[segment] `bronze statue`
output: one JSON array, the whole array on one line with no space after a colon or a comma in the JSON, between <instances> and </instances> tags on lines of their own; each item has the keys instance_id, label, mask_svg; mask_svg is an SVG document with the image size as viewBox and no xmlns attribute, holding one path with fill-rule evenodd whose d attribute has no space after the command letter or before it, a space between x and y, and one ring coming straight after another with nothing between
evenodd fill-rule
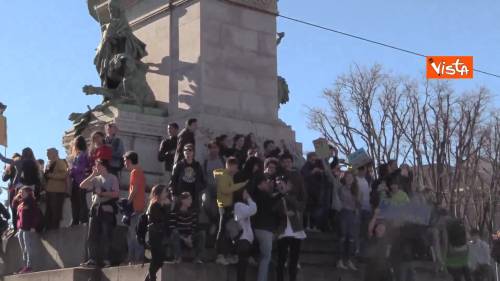
<instances>
[{"instance_id":1,"label":"bronze statue","mask_svg":"<svg viewBox=\"0 0 500 281\"><path fill-rule=\"evenodd\" d=\"M290 92L289 89L288 84L285 78L281 76L278 76L278 108L279 108L281 104L286 104L289 100L289 96ZM277 45L279 45L285 36L285 32L280 32L276 34Z\"/></svg>"},{"instance_id":2,"label":"bronze statue","mask_svg":"<svg viewBox=\"0 0 500 281\"><path fill-rule=\"evenodd\" d=\"M146 45L134 35L130 27L124 11L119 0L110 0L108 4L108 9L110 22L102 25L102 36L101 41L96 51L94 63L101 80L101 87L96 87L88 85L82 89L87 94L95 94L104 96L104 102L110 101L120 103L138 104L141 108L145 106L154 107L156 104L154 96L145 79L147 67L141 60L147 54L146 49ZM90 14L99 20L97 12Z\"/></svg>"},{"instance_id":3,"label":"bronze statue","mask_svg":"<svg viewBox=\"0 0 500 281\"><path fill-rule=\"evenodd\" d=\"M109 0L108 5L109 19L109 23L105 23L101 22L97 9L98 0L87 0L89 8L90 15L96 19L101 26L102 32L101 40L96 50L94 61L95 66L101 80L100 88L90 85L83 86L83 92L88 95L102 95L104 99L102 104L97 106L93 109L89 107L87 112L83 113L73 113L68 117L74 123L75 133L77 135L83 131L90 121L92 116L92 112L103 110L110 104L127 104L138 105L143 111L145 107L156 107L156 101L153 93L146 80L146 74L148 67L140 60L147 55L146 46L143 42L134 35L130 27L120 0Z\"/></svg>"},{"instance_id":4,"label":"bronze statue","mask_svg":"<svg viewBox=\"0 0 500 281\"><path fill-rule=\"evenodd\" d=\"M289 100L289 89L288 84L285 78L278 76L278 106L279 108L281 104L286 104Z\"/></svg>"}]
</instances>

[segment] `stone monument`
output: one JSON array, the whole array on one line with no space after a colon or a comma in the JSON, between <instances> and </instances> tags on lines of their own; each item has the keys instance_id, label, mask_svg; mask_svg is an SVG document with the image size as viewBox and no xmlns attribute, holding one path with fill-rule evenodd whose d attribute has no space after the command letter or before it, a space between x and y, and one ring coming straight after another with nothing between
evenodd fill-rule
<instances>
[{"instance_id":1,"label":"stone monument","mask_svg":"<svg viewBox=\"0 0 500 281\"><path fill-rule=\"evenodd\" d=\"M93 130L100 129L107 123L115 122L120 130L119 136L124 141L125 147L138 152L149 183L157 182L162 173L162 165L156 161L157 148L169 122L178 122L181 127L187 118L198 118L200 129L197 133L197 143L202 144L221 134L254 133L258 140L272 139L278 142L282 139L297 156L301 155L301 145L296 142L294 130L278 118L279 103L288 101L288 90L285 83L277 76L277 39L281 40L282 34L277 35L276 26L277 0L88 0L89 11L101 28L102 38L97 50L94 62L101 81L101 86L84 86L85 94L98 94L103 96L103 103L81 114L74 113L70 117L75 126L64 135L64 144L68 148L75 135L89 136ZM202 159L206 150L200 144L196 152L197 159Z\"/></svg>"}]
</instances>

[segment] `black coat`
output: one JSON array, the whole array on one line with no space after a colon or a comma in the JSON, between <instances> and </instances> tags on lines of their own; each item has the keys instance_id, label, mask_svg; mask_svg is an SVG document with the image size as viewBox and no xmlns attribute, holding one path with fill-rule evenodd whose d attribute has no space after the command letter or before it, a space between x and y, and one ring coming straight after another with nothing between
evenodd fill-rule
<instances>
[{"instance_id":1,"label":"black coat","mask_svg":"<svg viewBox=\"0 0 500 281\"><path fill-rule=\"evenodd\" d=\"M179 134L178 136L176 153L175 155L174 164L179 162L180 160L184 159L183 149L185 145L191 143L195 148L195 137L194 132L190 131L188 128L184 128Z\"/></svg>"},{"instance_id":2,"label":"black coat","mask_svg":"<svg viewBox=\"0 0 500 281\"><path fill-rule=\"evenodd\" d=\"M164 138L161 143L160 146L158 153L158 161L163 162L164 162L165 171L172 172L177 146L178 140L178 136L174 136L170 138Z\"/></svg>"}]
</instances>

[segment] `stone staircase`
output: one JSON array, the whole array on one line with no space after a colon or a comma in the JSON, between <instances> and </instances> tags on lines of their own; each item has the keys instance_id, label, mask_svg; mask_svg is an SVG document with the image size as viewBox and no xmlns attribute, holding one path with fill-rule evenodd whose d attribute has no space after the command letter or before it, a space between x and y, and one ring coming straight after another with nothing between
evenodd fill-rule
<instances>
[{"instance_id":1,"label":"stone staircase","mask_svg":"<svg viewBox=\"0 0 500 281\"><path fill-rule=\"evenodd\" d=\"M40 254L36 259L35 269L39 272L21 275L7 275L2 278L6 281L64 281L68 280L87 281L142 281L147 274L148 264L135 266L120 266L102 269L86 269L76 267L81 260L84 247L85 227L75 227L44 234L37 245ZM300 261L301 267L298 278L299 281L347 281L364 280L362 270L355 272L338 270L335 266L336 241L332 235L320 233L309 233L302 246L302 251ZM236 281L236 270L234 266L225 267L210 263L199 265L185 262L181 264L165 264L158 274L158 280L179 281ZM6 264L7 274L18 268L20 262L19 250L15 239L10 240L7 246ZM422 263L418 265L418 280L440 281L448 279L436 275L429 268L429 264ZM256 268L249 265L248 281L256 280ZM271 269L270 281L275 280L274 264Z\"/></svg>"}]
</instances>

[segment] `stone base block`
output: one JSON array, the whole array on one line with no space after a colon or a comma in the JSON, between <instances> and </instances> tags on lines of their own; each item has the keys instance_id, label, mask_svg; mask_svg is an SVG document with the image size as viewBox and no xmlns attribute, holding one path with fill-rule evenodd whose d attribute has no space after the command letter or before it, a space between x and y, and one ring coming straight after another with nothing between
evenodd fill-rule
<instances>
[{"instance_id":1,"label":"stone base block","mask_svg":"<svg viewBox=\"0 0 500 281\"><path fill-rule=\"evenodd\" d=\"M2 280L9 281L71 281L86 281L91 280L92 275L93 277L94 270L89 269L77 268L70 268L64 269L50 271L36 272L27 274L6 276Z\"/></svg>"}]
</instances>

